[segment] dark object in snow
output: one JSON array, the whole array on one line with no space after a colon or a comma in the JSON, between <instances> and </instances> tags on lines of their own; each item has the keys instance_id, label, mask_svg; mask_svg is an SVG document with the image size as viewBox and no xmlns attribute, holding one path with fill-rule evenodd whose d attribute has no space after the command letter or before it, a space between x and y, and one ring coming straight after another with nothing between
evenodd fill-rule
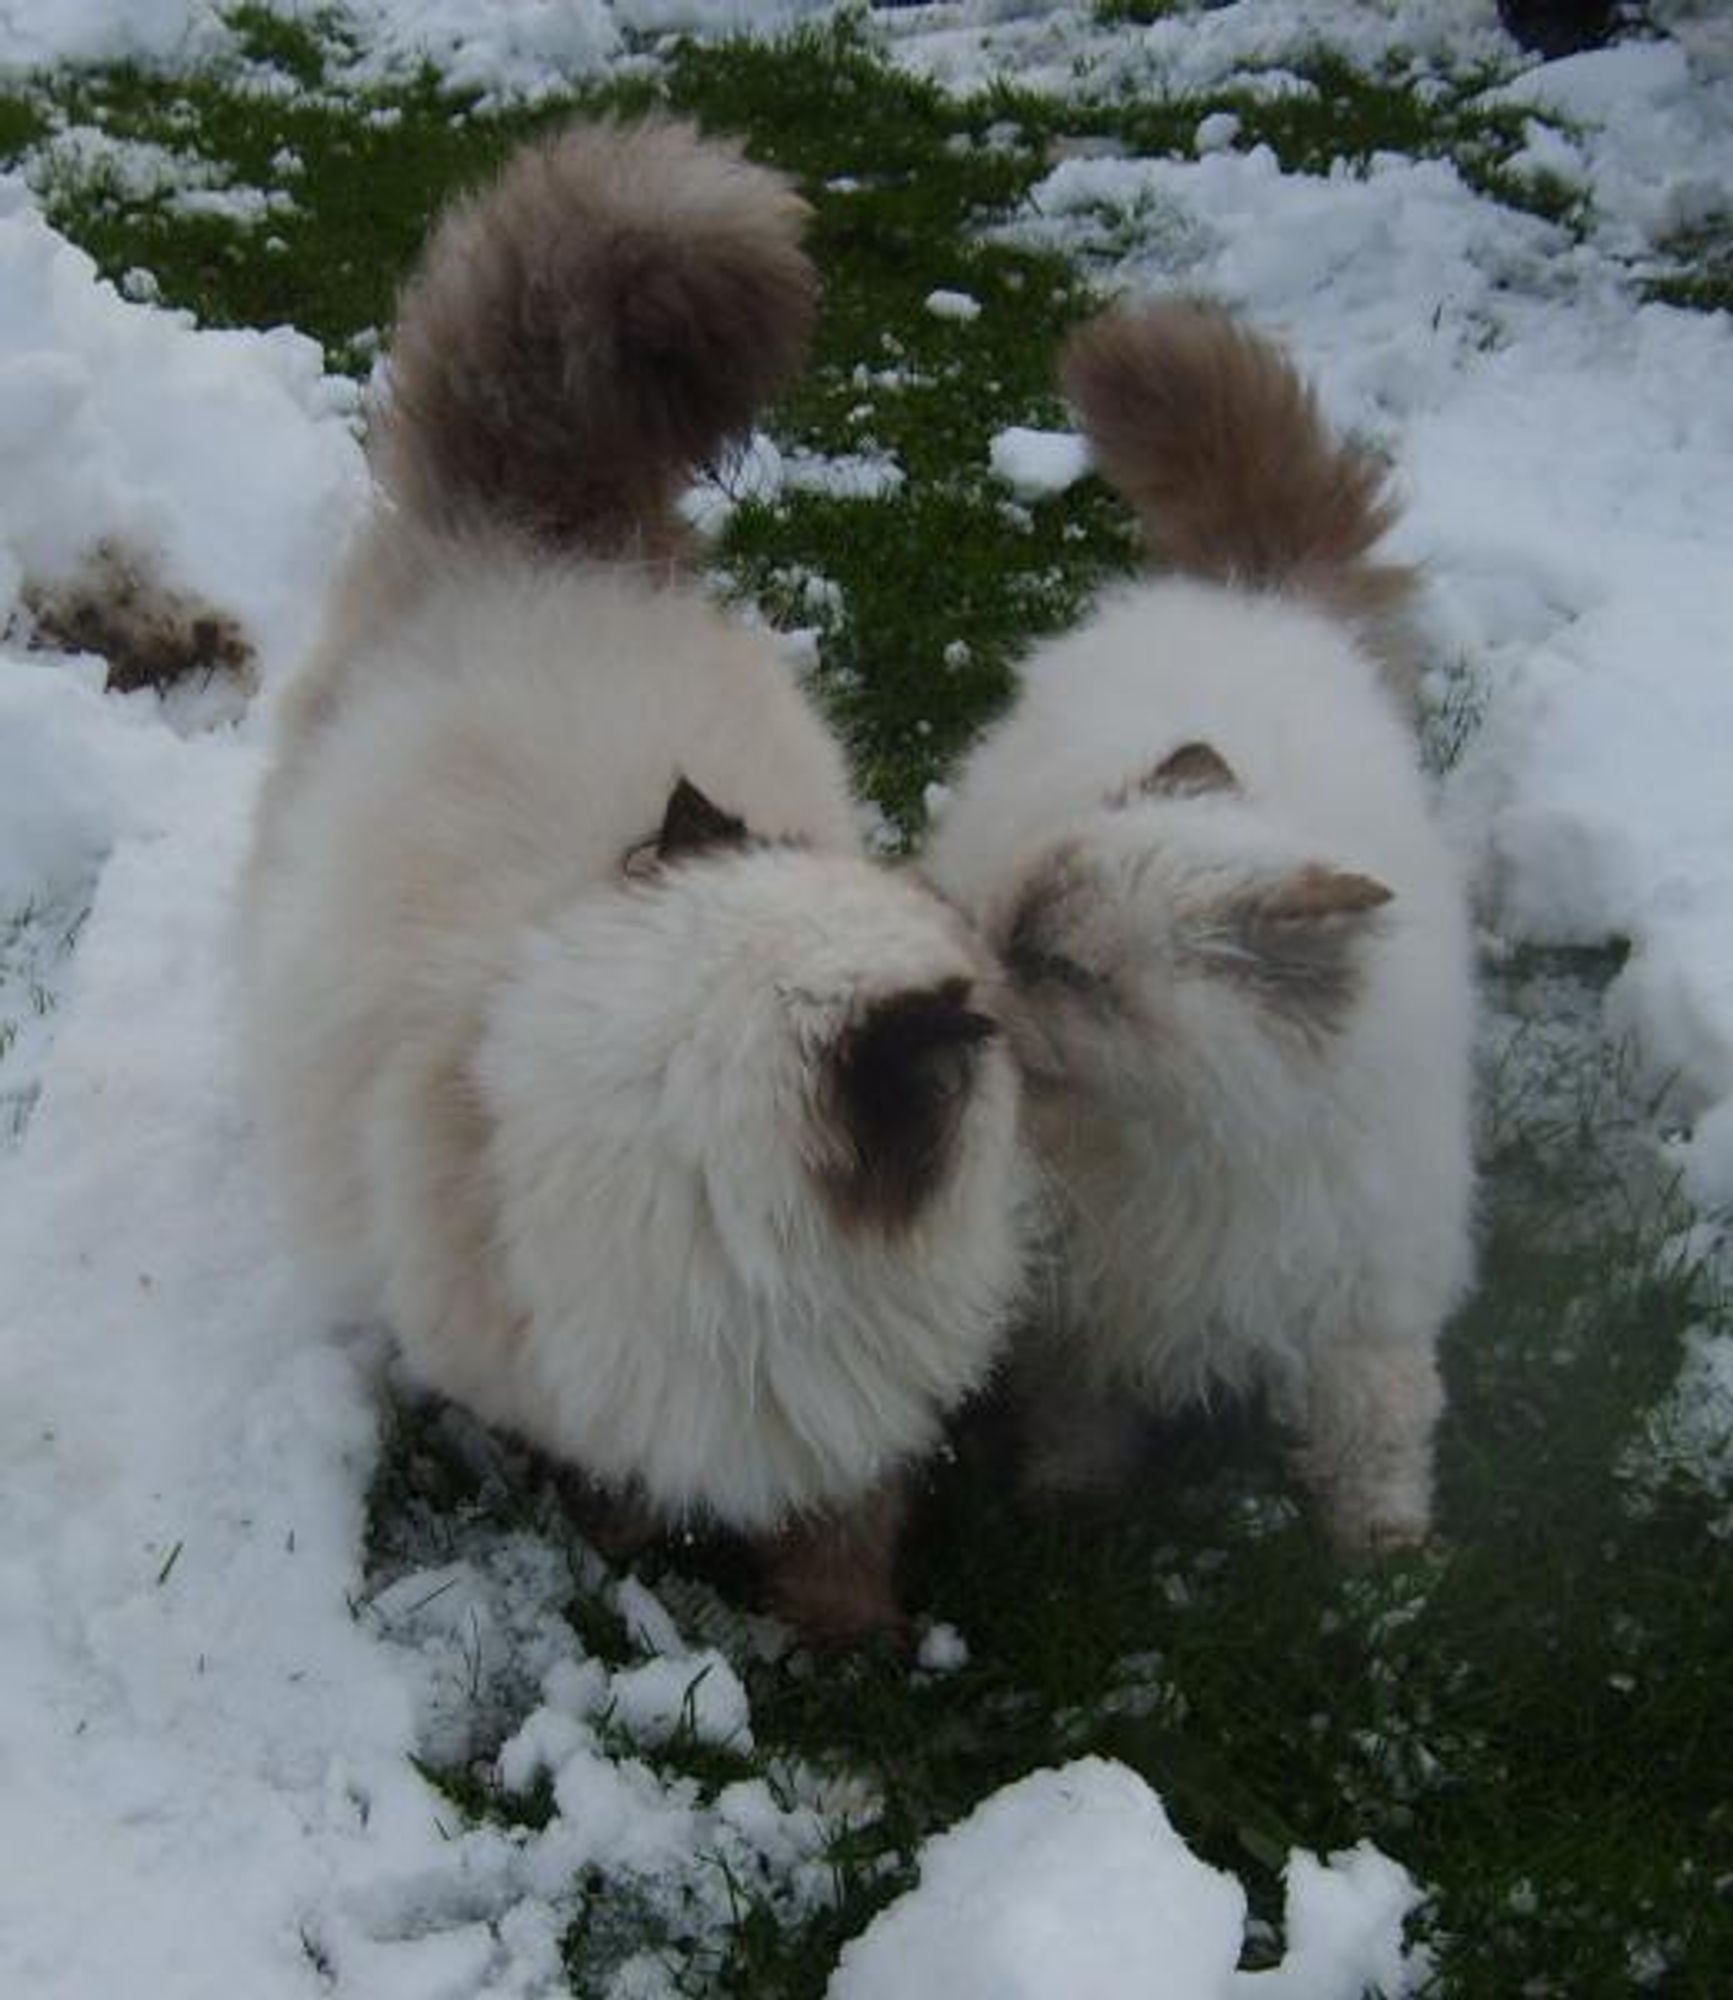
<instances>
[{"instance_id":1,"label":"dark object in snow","mask_svg":"<svg viewBox=\"0 0 1733 2000\"><path fill-rule=\"evenodd\" d=\"M1615 8L1611 0L1498 0L1498 12L1505 28L1521 46L1549 60L1602 46L1613 32Z\"/></svg>"},{"instance_id":2,"label":"dark object in snow","mask_svg":"<svg viewBox=\"0 0 1733 2000\"><path fill-rule=\"evenodd\" d=\"M188 676L224 671L249 684L253 666L253 648L237 620L208 601L164 582L155 559L145 552L106 539L93 547L72 575L52 583L27 583L22 597L32 622L31 645L98 655L107 662L106 686L110 691L163 690Z\"/></svg>"}]
</instances>

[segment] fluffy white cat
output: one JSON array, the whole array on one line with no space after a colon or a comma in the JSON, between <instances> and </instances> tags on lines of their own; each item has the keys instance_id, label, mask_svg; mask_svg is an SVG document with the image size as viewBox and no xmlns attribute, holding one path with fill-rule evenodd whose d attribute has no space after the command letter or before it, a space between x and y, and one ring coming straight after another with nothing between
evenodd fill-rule
<instances>
[{"instance_id":1,"label":"fluffy white cat","mask_svg":"<svg viewBox=\"0 0 1733 2000\"><path fill-rule=\"evenodd\" d=\"M898 1470L935 1443L944 1416L990 1369L1022 1282L1024 1188L1015 1061L999 1029L997 968L957 914L920 884L865 860L841 755L766 636L727 619L685 575L677 499L695 467L738 434L803 353L817 288L798 241L806 210L783 179L676 121L573 127L518 154L497 182L443 218L403 302L371 453L384 490L314 657L285 701L279 753L263 797L247 914L247 992L266 1121L303 1229L362 1310L387 1316L420 1377L665 1521L701 1516L771 1539L771 1570L795 1618L829 1635L892 1621Z\"/></svg>"},{"instance_id":2,"label":"fluffy white cat","mask_svg":"<svg viewBox=\"0 0 1733 2000\"><path fill-rule=\"evenodd\" d=\"M1435 1343L1471 1274L1471 936L1459 866L1437 831L1408 710L1399 626L1412 578L1371 555L1390 518L1378 467L1328 435L1309 391L1279 350L1202 305L1172 303L1103 315L1074 338L1061 374L1107 477L1137 506L1148 543L1181 573L1117 589L1081 629L1037 651L1013 711L968 760L927 857L933 877L977 917L1028 1007L1021 1039L1037 1142L1062 1211L1057 1312L1026 1339L1019 1366L1037 1481L1091 1484L1123 1464L1139 1415L1262 1383L1298 1435L1301 1468L1340 1544L1355 1549L1421 1539L1430 1526L1431 1442L1441 1402Z\"/></svg>"}]
</instances>

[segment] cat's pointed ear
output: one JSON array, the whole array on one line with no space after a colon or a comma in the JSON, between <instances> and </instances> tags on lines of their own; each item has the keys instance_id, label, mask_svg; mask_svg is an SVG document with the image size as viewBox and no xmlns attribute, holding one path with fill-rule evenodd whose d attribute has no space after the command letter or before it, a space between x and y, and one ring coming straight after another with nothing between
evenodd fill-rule
<instances>
[{"instance_id":1,"label":"cat's pointed ear","mask_svg":"<svg viewBox=\"0 0 1733 2000\"><path fill-rule=\"evenodd\" d=\"M1129 803L1136 797L1189 797L1221 792L1237 792L1241 789L1234 771L1212 744L1196 739L1180 745L1147 772L1133 787L1115 796L1118 803Z\"/></svg>"},{"instance_id":2,"label":"cat's pointed ear","mask_svg":"<svg viewBox=\"0 0 1733 2000\"><path fill-rule=\"evenodd\" d=\"M1267 884L1235 893L1211 913L1196 935L1199 953L1214 975L1240 983L1274 1014L1315 1036L1341 1027L1359 994L1362 954L1394 892L1371 876L1311 862Z\"/></svg>"},{"instance_id":3,"label":"cat's pointed ear","mask_svg":"<svg viewBox=\"0 0 1733 2000\"><path fill-rule=\"evenodd\" d=\"M970 981L953 977L934 986L903 991L874 1001L838 1040L830 1054L826 1112L834 1122L835 1168L827 1177L839 1207L849 1218L894 1230L912 1223L943 1178L974 1084L981 1050L999 1031L995 1020L972 1005Z\"/></svg>"},{"instance_id":4,"label":"cat's pointed ear","mask_svg":"<svg viewBox=\"0 0 1733 2000\"><path fill-rule=\"evenodd\" d=\"M751 837L745 821L723 810L682 774L672 787L658 831L627 850L619 862L622 874L632 881L655 882L666 863L725 848L737 848L749 845Z\"/></svg>"},{"instance_id":5,"label":"cat's pointed ear","mask_svg":"<svg viewBox=\"0 0 1733 2000\"><path fill-rule=\"evenodd\" d=\"M665 860L694 854L718 847L745 845L750 838L745 821L719 807L683 775L678 777L670 794L654 848L656 859Z\"/></svg>"}]
</instances>

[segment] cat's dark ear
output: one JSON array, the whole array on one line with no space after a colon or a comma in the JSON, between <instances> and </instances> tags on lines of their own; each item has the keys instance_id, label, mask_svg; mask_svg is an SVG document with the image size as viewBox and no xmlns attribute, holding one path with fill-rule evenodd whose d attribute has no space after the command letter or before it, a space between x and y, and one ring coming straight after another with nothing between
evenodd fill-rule
<instances>
[{"instance_id":1,"label":"cat's dark ear","mask_svg":"<svg viewBox=\"0 0 1733 2000\"><path fill-rule=\"evenodd\" d=\"M931 987L909 990L877 1000L843 1033L829 1054L825 1114L834 1121L834 1167L827 1177L834 1200L846 1218L892 1230L911 1224L944 1176L974 1084L981 1050L998 1032L997 1022L971 1005L971 985L965 978L952 978Z\"/></svg>"},{"instance_id":2,"label":"cat's dark ear","mask_svg":"<svg viewBox=\"0 0 1733 2000\"><path fill-rule=\"evenodd\" d=\"M1127 785L1109 797L1109 805L1127 805L1142 797L1192 797L1221 792L1237 792L1241 789L1236 774L1214 746L1200 739L1184 743L1162 759L1133 784Z\"/></svg>"},{"instance_id":3,"label":"cat's dark ear","mask_svg":"<svg viewBox=\"0 0 1733 2000\"><path fill-rule=\"evenodd\" d=\"M689 778L676 778L657 831L620 855L620 873L634 882L655 882L663 864L719 848L743 848L751 841L744 820L738 820L700 792Z\"/></svg>"},{"instance_id":4,"label":"cat's dark ear","mask_svg":"<svg viewBox=\"0 0 1733 2000\"><path fill-rule=\"evenodd\" d=\"M1195 947L1214 975L1241 984L1276 1016L1315 1036L1341 1027L1359 994L1362 949L1374 934L1394 892L1373 877L1311 862L1268 884L1229 896L1194 933Z\"/></svg>"},{"instance_id":5,"label":"cat's dark ear","mask_svg":"<svg viewBox=\"0 0 1733 2000\"><path fill-rule=\"evenodd\" d=\"M751 837L745 821L719 807L683 775L676 778L658 831L628 849L620 860L621 873L632 881L655 882L666 863L725 848L739 848L750 844Z\"/></svg>"},{"instance_id":6,"label":"cat's dark ear","mask_svg":"<svg viewBox=\"0 0 1733 2000\"><path fill-rule=\"evenodd\" d=\"M687 856L719 847L747 845L750 837L745 821L721 809L685 776L679 776L672 789L655 843L655 856L662 861Z\"/></svg>"}]
</instances>

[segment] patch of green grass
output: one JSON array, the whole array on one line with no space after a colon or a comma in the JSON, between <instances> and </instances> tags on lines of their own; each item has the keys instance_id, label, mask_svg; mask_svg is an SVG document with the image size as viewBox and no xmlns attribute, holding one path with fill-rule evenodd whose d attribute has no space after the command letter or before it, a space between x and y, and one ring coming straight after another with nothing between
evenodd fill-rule
<instances>
[{"instance_id":1,"label":"patch of green grass","mask_svg":"<svg viewBox=\"0 0 1733 2000\"><path fill-rule=\"evenodd\" d=\"M1728 215L1670 234L1658 246L1666 267L1642 280L1644 298L1693 310L1733 312L1733 215Z\"/></svg>"},{"instance_id":2,"label":"patch of green grass","mask_svg":"<svg viewBox=\"0 0 1733 2000\"><path fill-rule=\"evenodd\" d=\"M93 126L115 141L169 146L219 174L224 185L278 192L291 204L245 227L221 216L184 213L169 192L140 199L99 175L56 180L51 169L44 191L49 216L84 246L111 278L141 266L153 274L162 298L214 326L294 324L322 341L336 363L366 361L350 346L355 337L388 322L396 288L435 210L452 189L484 176L530 126L528 116L476 118L466 100L446 95L430 78L412 89L357 100L250 92L212 74L183 79L123 66L75 77L58 90L58 109L73 124Z\"/></svg>"},{"instance_id":3,"label":"patch of green grass","mask_svg":"<svg viewBox=\"0 0 1733 2000\"><path fill-rule=\"evenodd\" d=\"M227 9L224 18L244 56L250 61L280 69L310 91L325 83L329 54L340 31L340 18L334 8L304 18L284 16L268 6L249 2Z\"/></svg>"},{"instance_id":4,"label":"patch of green grass","mask_svg":"<svg viewBox=\"0 0 1733 2000\"><path fill-rule=\"evenodd\" d=\"M850 746L861 786L906 831L918 830L924 819L923 790L945 774L984 720L1010 697L1014 661L1039 635L1073 621L1102 577L1127 565L1131 551L1123 518L1100 489L1022 508L986 478L983 439L973 479L915 487L894 502L860 503L797 494L774 506L744 507L731 525L723 556L743 593L777 606L780 578L816 575L839 588L844 615L824 623L815 685ZM796 604L785 615L797 625L805 616Z\"/></svg>"},{"instance_id":5,"label":"patch of green grass","mask_svg":"<svg viewBox=\"0 0 1733 2000\"><path fill-rule=\"evenodd\" d=\"M1207 113L1232 113L1240 123L1233 143L1241 150L1267 144L1286 172L1324 176L1344 165L1362 172L1380 155L1449 161L1476 193L1577 229L1588 219L1583 193L1555 174L1519 171L1509 164L1525 145L1530 124L1568 129L1551 113L1481 101L1500 72L1476 66L1445 74L1421 70L1399 55L1374 72L1321 45L1281 65L1284 75L1297 83L1278 90L1232 85L1205 92L1162 96L1137 87L1116 98L1085 97L1068 109L1073 128L1119 139L1140 156L1193 158L1197 125Z\"/></svg>"},{"instance_id":6,"label":"patch of green grass","mask_svg":"<svg viewBox=\"0 0 1733 2000\"><path fill-rule=\"evenodd\" d=\"M776 2000L776 1996L807 1990L796 1967L789 1985L791 1939L762 1886L723 1867L720 1875L731 1913L727 1956L717 1958L710 1896L692 1890L672 1898L654 1884L597 1875L563 1943L565 1966L576 2000L603 2000L624 1963L650 1959L676 1994L725 2000ZM795 1948L803 1951L813 1938L823 1937L830 1961L867 1918L844 1894Z\"/></svg>"},{"instance_id":7,"label":"patch of green grass","mask_svg":"<svg viewBox=\"0 0 1733 2000\"><path fill-rule=\"evenodd\" d=\"M35 95L11 90L0 91L0 161L9 161L40 140L47 130L47 120L43 104Z\"/></svg>"}]
</instances>

